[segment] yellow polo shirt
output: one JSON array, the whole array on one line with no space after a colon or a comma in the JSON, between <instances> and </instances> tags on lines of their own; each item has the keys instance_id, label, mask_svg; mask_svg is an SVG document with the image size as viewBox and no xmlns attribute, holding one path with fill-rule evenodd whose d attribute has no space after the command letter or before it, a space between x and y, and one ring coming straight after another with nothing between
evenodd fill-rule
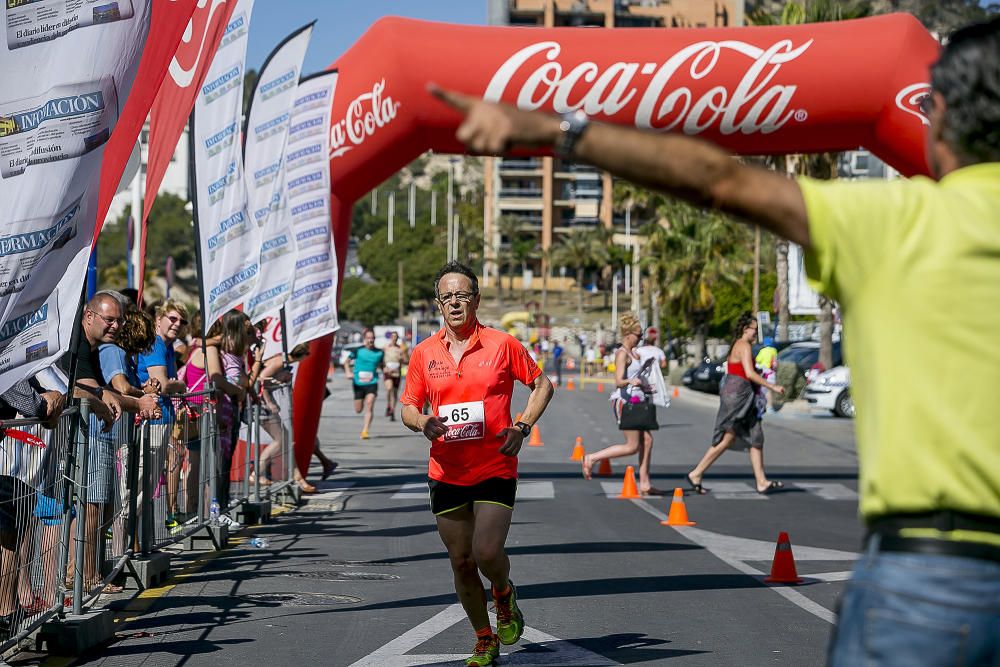
<instances>
[{"instance_id":1,"label":"yellow polo shirt","mask_svg":"<svg viewBox=\"0 0 1000 667\"><path fill-rule=\"evenodd\" d=\"M892 513L954 510L1000 517L1000 163L984 163L954 171L938 182L922 177L895 181L825 182L802 178L798 181L806 203L812 246L806 254L806 271L816 289L841 303L856 413L861 515L867 518ZM945 534L924 530L907 530L902 534L977 540L1000 544L999 535L958 531Z\"/></svg>"}]
</instances>

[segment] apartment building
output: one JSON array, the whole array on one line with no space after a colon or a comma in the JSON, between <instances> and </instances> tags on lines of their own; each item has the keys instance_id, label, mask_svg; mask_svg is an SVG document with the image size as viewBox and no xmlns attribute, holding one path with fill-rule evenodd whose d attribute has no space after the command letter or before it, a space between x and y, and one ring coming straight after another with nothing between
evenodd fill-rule
<instances>
[{"instance_id":1,"label":"apartment building","mask_svg":"<svg viewBox=\"0 0 1000 667\"><path fill-rule=\"evenodd\" d=\"M610 228L624 222L613 215L612 182L610 175L587 166L547 157L541 158L486 159L484 165L485 206L484 229L488 257L493 258L492 249L504 247L510 240L501 236L496 222L503 216L521 221L520 231L537 235L540 248L546 252L558 242L559 236L577 228L601 225ZM628 27L673 28L738 26L743 24L743 0L488 0L488 20L491 25L558 27ZM486 261L485 281L488 285L497 274L496 262ZM532 263L535 274L549 270L543 258Z\"/></svg>"}]
</instances>

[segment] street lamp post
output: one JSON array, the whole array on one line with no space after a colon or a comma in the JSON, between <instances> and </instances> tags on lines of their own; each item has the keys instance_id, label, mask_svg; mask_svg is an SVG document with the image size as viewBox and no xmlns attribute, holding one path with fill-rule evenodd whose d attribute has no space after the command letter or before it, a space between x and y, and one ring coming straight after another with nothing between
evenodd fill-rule
<instances>
[{"instance_id":1,"label":"street lamp post","mask_svg":"<svg viewBox=\"0 0 1000 667\"><path fill-rule=\"evenodd\" d=\"M394 238L394 192L390 191L388 198L387 236L388 244L392 246Z\"/></svg>"}]
</instances>

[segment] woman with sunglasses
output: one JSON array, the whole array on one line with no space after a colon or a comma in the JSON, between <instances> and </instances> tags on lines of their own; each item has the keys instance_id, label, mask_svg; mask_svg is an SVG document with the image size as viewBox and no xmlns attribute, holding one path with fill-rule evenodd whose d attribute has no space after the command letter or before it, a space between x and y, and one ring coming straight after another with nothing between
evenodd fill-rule
<instances>
[{"instance_id":1,"label":"woman with sunglasses","mask_svg":"<svg viewBox=\"0 0 1000 667\"><path fill-rule=\"evenodd\" d=\"M168 299L155 310L155 339L151 350L138 355L137 373L139 381L144 384L152 378L159 387L161 396L160 405L162 417L150 422L152 466L144 473L150 475L151 484L155 489L161 482L160 478L164 467L164 456L168 443L170 446L170 470L176 470L179 479L180 464L186 451L182 442L170 442L170 436L175 419L175 411L172 401L164 395L185 393L186 383L177 379L177 367L173 343L178 339L183 327L188 324L188 310L183 304L172 299ZM177 527L176 507L169 507L165 525L171 529ZM176 505L176 492L173 497Z\"/></svg>"}]
</instances>

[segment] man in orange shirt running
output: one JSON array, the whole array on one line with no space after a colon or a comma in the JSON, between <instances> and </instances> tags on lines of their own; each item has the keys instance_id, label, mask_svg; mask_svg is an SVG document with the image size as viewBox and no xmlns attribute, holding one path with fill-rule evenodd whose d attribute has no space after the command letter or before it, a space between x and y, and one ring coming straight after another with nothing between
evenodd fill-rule
<instances>
[{"instance_id":1,"label":"man in orange shirt running","mask_svg":"<svg viewBox=\"0 0 1000 667\"><path fill-rule=\"evenodd\" d=\"M550 382L515 338L479 323L476 314L480 301L477 277L470 268L452 260L436 275L435 292L445 326L436 334L418 344L411 354L405 392L401 400L403 424L431 440L429 479L431 504L440 537L448 551L458 596L477 635L474 652L465 665L478 667L489 665L499 656L499 644L515 644L524 632L524 618L517 605L516 590L509 578L510 562L504 548L511 520L517 485L517 456L523 441L543 413L554 391ZM517 423L511 424L511 400L515 380L533 389ZM479 572L490 581L497 614L497 635L493 634L487 611L487 598ZM420 413L427 400L432 407L430 416Z\"/></svg>"}]
</instances>

